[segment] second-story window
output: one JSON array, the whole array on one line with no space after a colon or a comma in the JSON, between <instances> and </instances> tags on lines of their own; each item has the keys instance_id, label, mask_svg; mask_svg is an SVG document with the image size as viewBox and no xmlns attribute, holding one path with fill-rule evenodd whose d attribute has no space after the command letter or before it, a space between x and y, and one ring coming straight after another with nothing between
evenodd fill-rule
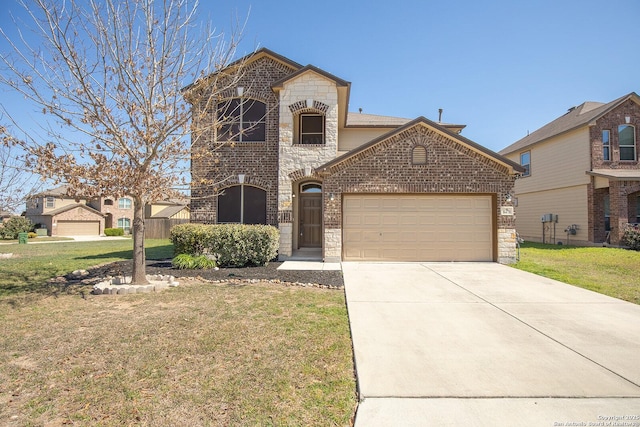
<instances>
[{"instance_id":1,"label":"second-story window","mask_svg":"<svg viewBox=\"0 0 640 427\"><path fill-rule=\"evenodd\" d=\"M312 114L304 113L299 115L299 125L298 127L299 131L298 142L301 144L325 144L325 119L323 114Z\"/></svg>"},{"instance_id":2,"label":"second-story window","mask_svg":"<svg viewBox=\"0 0 640 427\"><path fill-rule=\"evenodd\" d=\"M55 206L55 199L56 198L48 196L50 197L46 197L45 203L45 207L48 208L54 208Z\"/></svg>"},{"instance_id":3,"label":"second-story window","mask_svg":"<svg viewBox=\"0 0 640 427\"><path fill-rule=\"evenodd\" d=\"M525 172L523 172L522 176L527 177L525 176L530 176L531 172L530 167L531 160L530 155L530 151L528 151L520 154L520 164L525 168Z\"/></svg>"},{"instance_id":4,"label":"second-story window","mask_svg":"<svg viewBox=\"0 0 640 427\"><path fill-rule=\"evenodd\" d=\"M635 127L631 125L620 125L618 128L618 137L620 152L620 161L636 161L636 150Z\"/></svg>"},{"instance_id":5,"label":"second-story window","mask_svg":"<svg viewBox=\"0 0 640 427\"><path fill-rule=\"evenodd\" d=\"M235 98L218 103L217 114L217 119L220 126L218 133L218 141L257 142L265 141L266 135L266 104L256 100L245 98Z\"/></svg>"},{"instance_id":6,"label":"second-story window","mask_svg":"<svg viewBox=\"0 0 640 427\"><path fill-rule=\"evenodd\" d=\"M121 209L131 209L132 205L132 203L131 199L127 198L120 198L118 202L118 208Z\"/></svg>"},{"instance_id":7,"label":"second-story window","mask_svg":"<svg viewBox=\"0 0 640 427\"><path fill-rule=\"evenodd\" d=\"M602 133L603 155L603 160L605 161L609 161L611 160L610 153L610 130L603 130Z\"/></svg>"}]
</instances>

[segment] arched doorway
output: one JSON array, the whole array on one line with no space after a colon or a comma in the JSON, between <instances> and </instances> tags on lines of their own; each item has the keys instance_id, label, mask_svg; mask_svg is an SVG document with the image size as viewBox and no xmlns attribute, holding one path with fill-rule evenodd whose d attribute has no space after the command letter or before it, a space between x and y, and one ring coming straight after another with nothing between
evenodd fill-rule
<instances>
[{"instance_id":1,"label":"arched doorway","mask_svg":"<svg viewBox=\"0 0 640 427\"><path fill-rule=\"evenodd\" d=\"M322 248L322 187L320 183L314 182L300 183L299 192L299 201L298 230L299 234L298 239L298 248Z\"/></svg>"}]
</instances>

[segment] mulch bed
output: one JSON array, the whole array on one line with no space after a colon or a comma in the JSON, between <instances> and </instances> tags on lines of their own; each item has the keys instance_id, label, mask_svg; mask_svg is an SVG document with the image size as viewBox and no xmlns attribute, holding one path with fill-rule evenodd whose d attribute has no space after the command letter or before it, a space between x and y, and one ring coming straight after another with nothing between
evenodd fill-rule
<instances>
[{"instance_id":1,"label":"mulch bed","mask_svg":"<svg viewBox=\"0 0 640 427\"><path fill-rule=\"evenodd\" d=\"M183 277L200 278L209 281L228 281L232 282L261 280L270 281L277 281L295 284L305 284L320 285L333 288L342 288L344 285L342 271L277 270L283 262L271 262L265 266L238 268L221 268L217 270L184 270L174 269L171 264L171 260L147 260L146 274L154 274L171 275L177 278ZM81 278L85 283L108 276L130 275L132 270L132 261L119 261L88 269L89 275ZM66 280L73 280L72 276L67 276Z\"/></svg>"}]
</instances>

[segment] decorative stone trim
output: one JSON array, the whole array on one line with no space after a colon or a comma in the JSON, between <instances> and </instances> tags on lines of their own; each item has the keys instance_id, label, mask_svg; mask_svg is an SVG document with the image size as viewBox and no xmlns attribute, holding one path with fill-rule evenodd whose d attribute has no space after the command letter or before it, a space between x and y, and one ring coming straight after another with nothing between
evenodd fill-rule
<instances>
[{"instance_id":1,"label":"decorative stone trim","mask_svg":"<svg viewBox=\"0 0 640 427\"><path fill-rule=\"evenodd\" d=\"M278 213L278 223L291 223L293 215L291 210L279 210Z\"/></svg>"},{"instance_id":2,"label":"decorative stone trim","mask_svg":"<svg viewBox=\"0 0 640 427\"><path fill-rule=\"evenodd\" d=\"M291 113L295 115L305 113L313 113L326 114L329 109L329 105L316 100L313 100L312 106L308 106L307 100L301 100L289 105L289 109Z\"/></svg>"},{"instance_id":3,"label":"decorative stone trim","mask_svg":"<svg viewBox=\"0 0 640 427\"><path fill-rule=\"evenodd\" d=\"M288 175L292 182L293 181L297 181L303 179L311 179L320 180L320 176L317 174L315 170L311 170L311 174L307 175L304 169L305 168L292 172Z\"/></svg>"},{"instance_id":4,"label":"decorative stone trim","mask_svg":"<svg viewBox=\"0 0 640 427\"><path fill-rule=\"evenodd\" d=\"M94 285L92 293L95 295L115 295L156 292L171 287L176 287L180 283L176 281L174 276L166 275L146 275L149 284L145 285L135 285L131 284L131 277L127 276L111 278Z\"/></svg>"}]
</instances>

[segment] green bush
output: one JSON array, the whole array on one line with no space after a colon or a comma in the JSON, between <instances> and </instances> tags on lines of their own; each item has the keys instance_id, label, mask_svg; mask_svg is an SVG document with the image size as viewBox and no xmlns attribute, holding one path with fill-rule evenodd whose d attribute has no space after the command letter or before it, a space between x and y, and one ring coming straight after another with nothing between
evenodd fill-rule
<instances>
[{"instance_id":1,"label":"green bush","mask_svg":"<svg viewBox=\"0 0 640 427\"><path fill-rule=\"evenodd\" d=\"M179 254L188 254L196 256L205 254L214 255L219 266L230 267L258 266L266 264L277 256L277 251L279 244L279 231L274 226L260 225L226 224L214 225L192 224L181 224L172 228L170 233L175 252Z\"/></svg>"},{"instance_id":2,"label":"green bush","mask_svg":"<svg viewBox=\"0 0 640 427\"><path fill-rule=\"evenodd\" d=\"M107 236L123 236L124 234L124 229L120 228L105 228L104 233Z\"/></svg>"},{"instance_id":3,"label":"green bush","mask_svg":"<svg viewBox=\"0 0 640 427\"><path fill-rule=\"evenodd\" d=\"M625 244L634 250L640 250L640 226L631 224L629 224L625 227L622 239Z\"/></svg>"},{"instance_id":4,"label":"green bush","mask_svg":"<svg viewBox=\"0 0 640 427\"><path fill-rule=\"evenodd\" d=\"M181 269L210 269L216 267L216 262L212 255L200 255L196 256L188 254L179 254L172 260L172 264L174 268Z\"/></svg>"},{"instance_id":5,"label":"green bush","mask_svg":"<svg viewBox=\"0 0 640 427\"><path fill-rule=\"evenodd\" d=\"M32 222L28 219L24 217L13 217L3 224L0 228L0 239L17 239L19 233L24 232L31 232L34 226Z\"/></svg>"}]
</instances>

